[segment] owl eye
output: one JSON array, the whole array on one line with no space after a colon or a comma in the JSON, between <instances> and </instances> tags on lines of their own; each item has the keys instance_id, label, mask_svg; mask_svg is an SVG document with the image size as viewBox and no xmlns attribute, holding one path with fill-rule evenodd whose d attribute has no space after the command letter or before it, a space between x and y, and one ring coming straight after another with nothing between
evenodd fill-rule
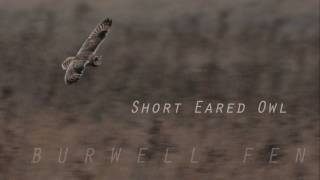
<instances>
[{"instance_id":1,"label":"owl eye","mask_svg":"<svg viewBox=\"0 0 320 180\"><path fill-rule=\"evenodd\" d=\"M81 65L78 64L74 66L75 71L78 73L82 73L82 72L84 68L82 65Z\"/></svg>"}]
</instances>

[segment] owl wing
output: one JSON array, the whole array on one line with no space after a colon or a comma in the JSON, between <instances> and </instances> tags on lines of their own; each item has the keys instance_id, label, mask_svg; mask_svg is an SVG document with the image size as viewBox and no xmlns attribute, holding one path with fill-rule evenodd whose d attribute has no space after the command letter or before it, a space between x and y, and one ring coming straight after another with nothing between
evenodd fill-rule
<instances>
[{"instance_id":1,"label":"owl wing","mask_svg":"<svg viewBox=\"0 0 320 180\"><path fill-rule=\"evenodd\" d=\"M88 38L87 38L78 52L76 56L80 59L87 59L88 57L89 56L97 51L98 47L104 39L112 24L112 20L108 18L104 20L99 24L95 27L95 28L90 34Z\"/></svg>"}]
</instances>

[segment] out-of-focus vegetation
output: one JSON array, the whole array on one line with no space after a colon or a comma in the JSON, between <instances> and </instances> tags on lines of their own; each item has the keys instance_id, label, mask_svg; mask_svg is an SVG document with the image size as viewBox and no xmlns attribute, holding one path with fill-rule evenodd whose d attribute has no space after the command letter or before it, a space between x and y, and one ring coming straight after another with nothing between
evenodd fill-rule
<instances>
[{"instance_id":1,"label":"out-of-focus vegetation","mask_svg":"<svg viewBox=\"0 0 320 180\"><path fill-rule=\"evenodd\" d=\"M243 0L239 1L172 1L167 0L152 2L146 0L128 1L27 1L2 1L0 3L0 134L0 179L180 179L317 179L319 151L315 144L319 137L318 127L319 113L319 63L318 4L317 0L303 1L298 0L266 1ZM232 101L245 102L253 107L259 98L288 104L288 115L257 115L249 113L239 116L196 116L187 111L177 115L130 115L130 104L135 99L152 102L176 101L191 105L194 100L201 99L224 102ZM114 21L111 33L99 50L104 58L103 66L87 71L83 79L73 86L65 86L63 82L64 73L59 65L66 57L74 55L90 31L103 17L111 17ZM128 158L124 157L117 166L100 160L90 166L81 163L86 147L94 147L102 154L113 146L122 146ZM255 157L255 163L248 165L240 164L244 146L254 146L261 155L276 145L284 149L279 164L271 166L265 163L265 155ZM135 163L137 148L143 145L151 148L147 165L139 165ZM300 165L294 164L296 147L305 146L310 152L306 163ZM179 160L171 165L163 165L160 161L167 146L177 149L171 156ZM39 165L31 165L32 147L44 147L44 159ZM195 144L199 147L202 163L195 165L188 164L189 152ZM56 164L60 146L70 148L71 156L65 165Z\"/></svg>"}]
</instances>

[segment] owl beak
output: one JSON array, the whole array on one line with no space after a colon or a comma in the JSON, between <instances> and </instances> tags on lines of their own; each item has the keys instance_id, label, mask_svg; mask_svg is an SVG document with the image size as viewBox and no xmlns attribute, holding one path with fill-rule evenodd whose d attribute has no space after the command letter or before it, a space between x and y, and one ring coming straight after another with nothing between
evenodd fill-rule
<instances>
[{"instance_id":1,"label":"owl beak","mask_svg":"<svg viewBox=\"0 0 320 180\"><path fill-rule=\"evenodd\" d=\"M65 84L68 85L70 85L76 82L76 81L65 80Z\"/></svg>"},{"instance_id":2,"label":"owl beak","mask_svg":"<svg viewBox=\"0 0 320 180\"><path fill-rule=\"evenodd\" d=\"M70 85L74 83L75 83L80 79L81 75L77 75L79 74L72 76L73 77L65 78L65 83L66 85Z\"/></svg>"},{"instance_id":3,"label":"owl beak","mask_svg":"<svg viewBox=\"0 0 320 180\"><path fill-rule=\"evenodd\" d=\"M68 85L70 85L74 83L74 81L66 80L65 79L65 84Z\"/></svg>"}]
</instances>

